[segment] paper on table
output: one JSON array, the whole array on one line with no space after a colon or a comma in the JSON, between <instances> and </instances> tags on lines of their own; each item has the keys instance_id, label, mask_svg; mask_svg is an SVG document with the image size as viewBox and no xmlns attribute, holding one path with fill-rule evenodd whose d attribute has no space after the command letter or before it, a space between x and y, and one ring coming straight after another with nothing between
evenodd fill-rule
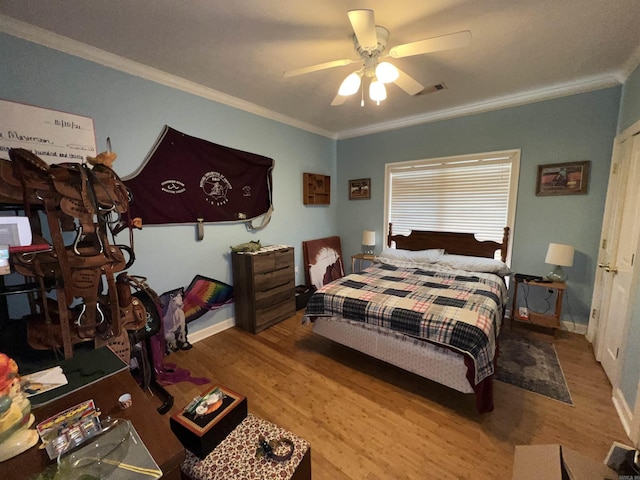
<instances>
[{"instance_id":1,"label":"paper on table","mask_svg":"<svg viewBox=\"0 0 640 480\"><path fill-rule=\"evenodd\" d=\"M27 375L21 377L20 381L22 390L28 397L42 393L67 384L68 381L60 366L57 366Z\"/></svg>"}]
</instances>

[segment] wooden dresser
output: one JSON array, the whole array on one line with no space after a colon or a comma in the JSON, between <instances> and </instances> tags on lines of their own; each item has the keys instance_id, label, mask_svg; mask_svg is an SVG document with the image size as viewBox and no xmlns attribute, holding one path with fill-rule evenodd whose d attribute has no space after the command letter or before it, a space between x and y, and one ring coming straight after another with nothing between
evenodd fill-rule
<instances>
[{"instance_id":1,"label":"wooden dresser","mask_svg":"<svg viewBox=\"0 0 640 480\"><path fill-rule=\"evenodd\" d=\"M252 333L256 333L295 314L295 282L294 251L293 247L284 247L281 249L264 251L256 253L232 253L232 260L234 291L235 317L237 326Z\"/></svg>"}]
</instances>

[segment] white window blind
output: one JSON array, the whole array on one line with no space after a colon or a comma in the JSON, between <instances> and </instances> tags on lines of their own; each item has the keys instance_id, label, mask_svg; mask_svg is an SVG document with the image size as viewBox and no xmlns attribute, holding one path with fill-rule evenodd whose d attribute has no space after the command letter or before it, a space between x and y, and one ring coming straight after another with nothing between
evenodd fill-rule
<instances>
[{"instance_id":1,"label":"white window blind","mask_svg":"<svg viewBox=\"0 0 640 480\"><path fill-rule=\"evenodd\" d=\"M519 151L508 151L473 155L387 164L387 220L393 224L393 234L409 234L411 230L426 230L476 233L479 240L502 241L504 227L512 224L515 217L515 203L519 165Z\"/></svg>"}]
</instances>

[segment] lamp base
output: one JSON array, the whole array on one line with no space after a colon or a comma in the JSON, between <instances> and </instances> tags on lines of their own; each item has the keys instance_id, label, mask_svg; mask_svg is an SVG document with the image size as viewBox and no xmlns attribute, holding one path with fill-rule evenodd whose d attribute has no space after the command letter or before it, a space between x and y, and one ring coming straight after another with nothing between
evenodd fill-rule
<instances>
[{"instance_id":1,"label":"lamp base","mask_svg":"<svg viewBox=\"0 0 640 480\"><path fill-rule=\"evenodd\" d=\"M362 250L364 254L373 255L374 253L374 247L376 246L363 246L363 248Z\"/></svg>"},{"instance_id":2,"label":"lamp base","mask_svg":"<svg viewBox=\"0 0 640 480\"><path fill-rule=\"evenodd\" d=\"M549 273L547 275L547 279L552 281L554 282L558 282L562 283L566 281L567 279L568 278L566 274L563 270L561 266L555 266L553 270Z\"/></svg>"}]
</instances>

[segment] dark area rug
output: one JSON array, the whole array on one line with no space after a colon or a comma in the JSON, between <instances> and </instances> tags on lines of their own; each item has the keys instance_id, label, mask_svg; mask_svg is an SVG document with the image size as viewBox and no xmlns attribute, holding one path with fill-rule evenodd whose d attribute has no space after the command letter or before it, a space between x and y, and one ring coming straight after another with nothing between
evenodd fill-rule
<instances>
[{"instance_id":1,"label":"dark area rug","mask_svg":"<svg viewBox=\"0 0 640 480\"><path fill-rule=\"evenodd\" d=\"M559 401L573 406L572 399L553 344L551 341L533 339L512 330L505 328L501 331L499 343L500 348L495 379L518 387Z\"/></svg>"}]
</instances>

